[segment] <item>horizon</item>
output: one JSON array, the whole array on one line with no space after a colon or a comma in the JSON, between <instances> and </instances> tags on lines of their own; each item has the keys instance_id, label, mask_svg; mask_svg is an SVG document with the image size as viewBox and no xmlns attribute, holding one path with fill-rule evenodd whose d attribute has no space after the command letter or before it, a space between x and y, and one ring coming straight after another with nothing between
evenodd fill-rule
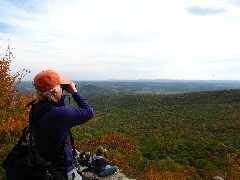
<instances>
[{"instance_id":1,"label":"horizon","mask_svg":"<svg viewBox=\"0 0 240 180\"><path fill-rule=\"evenodd\" d=\"M240 82L240 80L210 80L198 79L194 80L188 79L107 79L105 80L72 80L73 82L76 81L76 82L81 81L157 81L155 82L159 81L163 81L161 82L168 81L190 81L188 82L193 81L200 81L215 82ZM32 80L22 80L22 82L27 82L25 81L30 82L34 80Z\"/></svg>"},{"instance_id":2,"label":"horizon","mask_svg":"<svg viewBox=\"0 0 240 180\"><path fill-rule=\"evenodd\" d=\"M40 1L32 0L0 0L0 55L10 45L15 58L11 63L11 71L16 73L20 69L26 69L33 72L25 78L32 80L34 76L43 70L51 69L56 71L63 77L70 77L81 80L134 79L169 79L192 80L240 80L240 55L239 51L240 41L240 24L239 20L240 14L240 1L232 0L187 0L183 1L173 0L148 0L115 1L105 0L100 1L96 0L71 0L67 1L57 0L44 0Z\"/></svg>"}]
</instances>

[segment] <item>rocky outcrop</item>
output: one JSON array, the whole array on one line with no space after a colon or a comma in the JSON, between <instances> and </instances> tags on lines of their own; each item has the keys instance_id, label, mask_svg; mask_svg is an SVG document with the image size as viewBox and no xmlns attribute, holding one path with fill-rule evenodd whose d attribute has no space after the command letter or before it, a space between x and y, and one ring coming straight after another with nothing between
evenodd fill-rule
<instances>
[{"instance_id":1,"label":"rocky outcrop","mask_svg":"<svg viewBox=\"0 0 240 180\"><path fill-rule=\"evenodd\" d=\"M213 179L214 180L224 180L222 177L218 176L214 176Z\"/></svg>"},{"instance_id":2,"label":"rocky outcrop","mask_svg":"<svg viewBox=\"0 0 240 180\"><path fill-rule=\"evenodd\" d=\"M105 177L100 177L94 173L92 172L86 171L83 169L87 169L85 167L81 166L79 166L78 170L81 175L83 180L130 180L130 179L126 177L121 171L115 173L109 176ZM132 178L131 180L134 180Z\"/></svg>"}]
</instances>

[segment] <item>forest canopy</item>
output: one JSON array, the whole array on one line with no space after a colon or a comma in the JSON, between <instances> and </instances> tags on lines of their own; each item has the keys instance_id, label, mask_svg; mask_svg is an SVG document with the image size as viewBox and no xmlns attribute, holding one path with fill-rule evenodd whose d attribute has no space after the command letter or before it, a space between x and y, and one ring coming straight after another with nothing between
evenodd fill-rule
<instances>
[{"instance_id":1,"label":"forest canopy","mask_svg":"<svg viewBox=\"0 0 240 180\"><path fill-rule=\"evenodd\" d=\"M238 179L240 175L239 157L240 149L240 90L236 89L208 91L174 94L140 93L121 92L109 90L90 85L86 85L85 89L81 86L77 86L79 91L85 95L95 111L96 115L94 119L83 125L74 128L73 130L76 141L76 147L80 150L93 152L97 146L102 145L107 148L111 159L111 163L115 164L124 169L124 174L131 178L144 179L212 179L212 177L218 175L228 179ZM24 106L34 98L29 88L22 85L22 78L31 71L23 69L13 75L9 72L11 71L10 64L13 59L12 53L9 47L7 51L0 59L0 102L0 144L0 157L1 162L18 139L20 137L22 128L28 124L28 115L29 109ZM69 107L73 105L73 101L67 97ZM21 92L25 88L29 90L29 94ZM1 168L0 175L4 179L4 172Z\"/></svg>"}]
</instances>

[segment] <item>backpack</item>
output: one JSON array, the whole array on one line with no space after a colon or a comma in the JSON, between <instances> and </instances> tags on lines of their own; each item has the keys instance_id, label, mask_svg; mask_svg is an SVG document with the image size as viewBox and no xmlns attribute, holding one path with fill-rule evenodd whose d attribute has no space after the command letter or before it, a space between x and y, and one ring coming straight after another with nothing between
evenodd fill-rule
<instances>
[{"instance_id":1,"label":"backpack","mask_svg":"<svg viewBox=\"0 0 240 180\"><path fill-rule=\"evenodd\" d=\"M39 154L31 143L27 142L26 137L28 133L29 129L24 128L26 129L23 130L23 134L20 138L17 145L15 145L6 158L3 162L2 167L6 171L7 179L10 180L55 180L53 179L60 180L64 180L65 178L63 174L57 169L53 166L51 162L47 161Z\"/></svg>"},{"instance_id":2,"label":"backpack","mask_svg":"<svg viewBox=\"0 0 240 180\"><path fill-rule=\"evenodd\" d=\"M79 165L87 167L87 168L84 169L83 172L89 172L87 171L93 172L92 156L90 153L82 152L81 152L77 159L77 160L79 164Z\"/></svg>"},{"instance_id":3,"label":"backpack","mask_svg":"<svg viewBox=\"0 0 240 180\"><path fill-rule=\"evenodd\" d=\"M6 172L7 178L9 180L63 180L67 179L66 167L57 167L51 162L44 159L38 152L35 148L32 141L32 134L31 136L32 126L30 122L30 126L23 129L22 132L23 133L18 142L9 153L6 158L3 162L2 167ZM40 112L34 120L32 124L37 124L36 121L45 113L53 108L53 106L45 106ZM75 151L74 142L70 129L69 133L73 150L73 155ZM64 149L65 145L63 142L62 145L61 151L65 150ZM29 140L27 140L27 136L29 133ZM29 103L28 105L34 105ZM44 132L42 133L47 135ZM33 112L31 109L31 113Z\"/></svg>"}]
</instances>

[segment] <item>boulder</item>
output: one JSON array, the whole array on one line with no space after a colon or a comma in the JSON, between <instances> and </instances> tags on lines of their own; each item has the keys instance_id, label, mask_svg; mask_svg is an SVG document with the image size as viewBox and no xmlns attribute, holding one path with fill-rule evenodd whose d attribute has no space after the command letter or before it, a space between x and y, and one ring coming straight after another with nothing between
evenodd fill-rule
<instances>
[{"instance_id":1,"label":"boulder","mask_svg":"<svg viewBox=\"0 0 240 180\"><path fill-rule=\"evenodd\" d=\"M222 177L218 176L214 176L213 179L214 180L224 180Z\"/></svg>"},{"instance_id":2,"label":"boulder","mask_svg":"<svg viewBox=\"0 0 240 180\"><path fill-rule=\"evenodd\" d=\"M83 169L86 169L86 167L81 166L80 165L78 169L79 173L80 174L81 174L83 180L131 180L125 176L121 171L119 171L109 176L104 177L100 177L93 172L86 171Z\"/></svg>"}]
</instances>

